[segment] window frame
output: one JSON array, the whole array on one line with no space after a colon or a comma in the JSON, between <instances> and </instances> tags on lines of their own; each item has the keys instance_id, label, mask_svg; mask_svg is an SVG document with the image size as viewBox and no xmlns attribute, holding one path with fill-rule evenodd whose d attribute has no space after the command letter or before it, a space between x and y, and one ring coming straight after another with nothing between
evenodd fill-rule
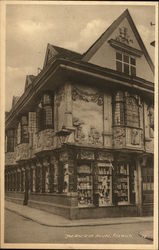
<instances>
[{"instance_id":1,"label":"window frame","mask_svg":"<svg viewBox=\"0 0 159 250\"><path fill-rule=\"evenodd\" d=\"M46 129L54 129L54 99L54 95L48 94L49 93L44 93L43 96L42 96L37 109L36 112L37 128L38 132L39 132ZM50 115L51 113L51 118L52 121L49 125L47 121L47 116L48 114ZM45 103L45 96L49 97L50 99L50 101ZM48 110L47 110L47 108L51 108L49 109ZM51 112L50 114L48 113L50 112L51 109Z\"/></svg>"},{"instance_id":2,"label":"window frame","mask_svg":"<svg viewBox=\"0 0 159 250\"><path fill-rule=\"evenodd\" d=\"M140 117L139 106L135 97L131 96L127 96L125 99L125 108L124 112L125 116L125 126L135 128L140 128ZM134 101L136 105L136 109L138 110L132 110L129 108L128 107L127 100L130 99L134 100ZM134 113L137 118L137 120L135 120L135 126L134 123L134 116L133 118ZM128 117L130 118L131 116L131 119L128 119ZM132 106L133 105L129 106L132 107ZM129 111L129 116L128 114Z\"/></svg>"},{"instance_id":3,"label":"window frame","mask_svg":"<svg viewBox=\"0 0 159 250\"><path fill-rule=\"evenodd\" d=\"M29 143L29 126L28 115L22 115L21 120L21 143ZM26 122L23 123L22 119L23 119L24 116L26 118ZM26 133L24 133L25 131L26 128Z\"/></svg>"},{"instance_id":4,"label":"window frame","mask_svg":"<svg viewBox=\"0 0 159 250\"><path fill-rule=\"evenodd\" d=\"M119 72L125 73L125 74L133 76L136 76L136 57L124 52L116 51L116 59L115 57L116 64L116 70ZM129 72L127 73L125 72L124 67L125 65L128 66L129 70ZM118 68L117 63L119 64L120 62L121 66L121 71L117 69ZM128 58L128 62L124 61L124 56L127 56ZM117 54L120 54L121 56L121 60L117 58ZM135 74L132 74L132 68L135 69ZM135 60L135 64L132 64L132 59Z\"/></svg>"},{"instance_id":5,"label":"window frame","mask_svg":"<svg viewBox=\"0 0 159 250\"><path fill-rule=\"evenodd\" d=\"M113 126L122 126L134 128L140 129L141 128L140 119L140 108L138 102L136 98L130 94L129 96L125 96L124 92L122 97L118 97L118 92L116 92L113 97ZM136 108L136 112L135 114L135 109L133 113L129 107L128 109L128 105L127 100L129 99L133 99L135 102ZM134 120L133 115L134 115L137 117L134 125ZM119 121L117 121L117 120L117 115L119 119ZM130 118L131 116L131 119L127 119Z\"/></svg>"}]
</instances>

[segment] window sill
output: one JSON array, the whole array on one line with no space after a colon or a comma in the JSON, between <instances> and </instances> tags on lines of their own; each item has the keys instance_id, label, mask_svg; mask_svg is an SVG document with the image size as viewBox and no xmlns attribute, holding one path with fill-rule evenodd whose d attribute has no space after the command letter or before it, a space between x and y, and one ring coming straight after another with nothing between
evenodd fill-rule
<instances>
[{"instance_id":1,"label":"window sill","mask_svg":"<svg viewBox=\"0 0 159 250\"><path fill-rule=\"evenodd\" d=\"M126 125L119 124L111 126L114 128L115 127L121 127L134 129L143 130L143 128L132 126Z\"/></svg>"}]
</instances>

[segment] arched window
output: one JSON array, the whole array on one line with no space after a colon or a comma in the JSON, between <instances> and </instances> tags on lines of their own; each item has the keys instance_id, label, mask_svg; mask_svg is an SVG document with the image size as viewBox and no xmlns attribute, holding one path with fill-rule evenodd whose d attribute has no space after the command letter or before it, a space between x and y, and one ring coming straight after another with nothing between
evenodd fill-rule
<instances>
[{"instance_id":1,"label":"arched window","mask_svg":"<svg viewBox=\"0 0 159 250\"><path fill-rule=\"evenodd\" d=\"M138 128L140 126L139 121L139 108L136 98L129 96L130 97L126 97L125 108L125 125L133 127L137 127Z\"/></svg>"},{"instance_id":2,"label":"arched window","mask_svg":"<svg viewBox=\"0 0 159 250\"><path fill-rule=\"evenodd\" d=\"M38 107L37 112L37 126L39 131L45 129L49 128L53 128L54 127L53 118L53 98L48 94L44 94Z\"/></svg>"}]
</instances>

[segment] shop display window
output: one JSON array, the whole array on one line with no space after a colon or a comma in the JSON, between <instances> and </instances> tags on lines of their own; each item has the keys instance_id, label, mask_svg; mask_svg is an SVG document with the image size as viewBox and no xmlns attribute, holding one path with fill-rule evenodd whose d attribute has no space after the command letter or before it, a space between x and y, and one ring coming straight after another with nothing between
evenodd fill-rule
<instances>
[{"instance_id":1,"label":"shop display window","mask_svg":"<svg viewBox=\"0 0 159 250\"><path fill-rule=\"evenodd\" d=\"M129 164L123 163L121 163L116 166L116 176L115 189L114 191L117 195L117 204L120 205L128 204L130 203L129 186Z\"/></svg>"},{"instance_id":2,"label":"shop display window","mask_svg":"<svg viewBox=\"0 0 159 250\"><path fill-rule=\"evenodd\" d=\"M78 204L80 207L91 206L93 205L93 183L92 172L92 168L91 164L82 164L78 166L77 171L77 181L78 199Z\"/></svg>"},{"instance_id":3,"label":"shop display window","mask_svg":"<svg viewBox=\"0 0 159 250\"><path fill-rule=\"evenodd\" d=\"M98 163L97 167L98 169L98 202L99 206L107 206L111 205L112 201L112 164L110 163Z\"/></svg>"}]
</instances>

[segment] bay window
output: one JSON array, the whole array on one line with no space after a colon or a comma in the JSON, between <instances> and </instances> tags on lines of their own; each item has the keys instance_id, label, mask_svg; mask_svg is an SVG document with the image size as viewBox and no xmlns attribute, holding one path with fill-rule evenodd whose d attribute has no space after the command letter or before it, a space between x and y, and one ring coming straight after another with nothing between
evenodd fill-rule
<instances>
[{"instance_id":1,"label":"bay window","mask_svg":"<svg viewBox=\"0 0 159 250\"><path fill-rule=\"evenodd\" d=\"M116 126L121 125L135 128L139 128L140 126L139 107L138 100L133 96L129 95L125 95L124 92L119 91L114 95L113 108L113 122L114 126Z\"/></svg>"}]
</instances>

